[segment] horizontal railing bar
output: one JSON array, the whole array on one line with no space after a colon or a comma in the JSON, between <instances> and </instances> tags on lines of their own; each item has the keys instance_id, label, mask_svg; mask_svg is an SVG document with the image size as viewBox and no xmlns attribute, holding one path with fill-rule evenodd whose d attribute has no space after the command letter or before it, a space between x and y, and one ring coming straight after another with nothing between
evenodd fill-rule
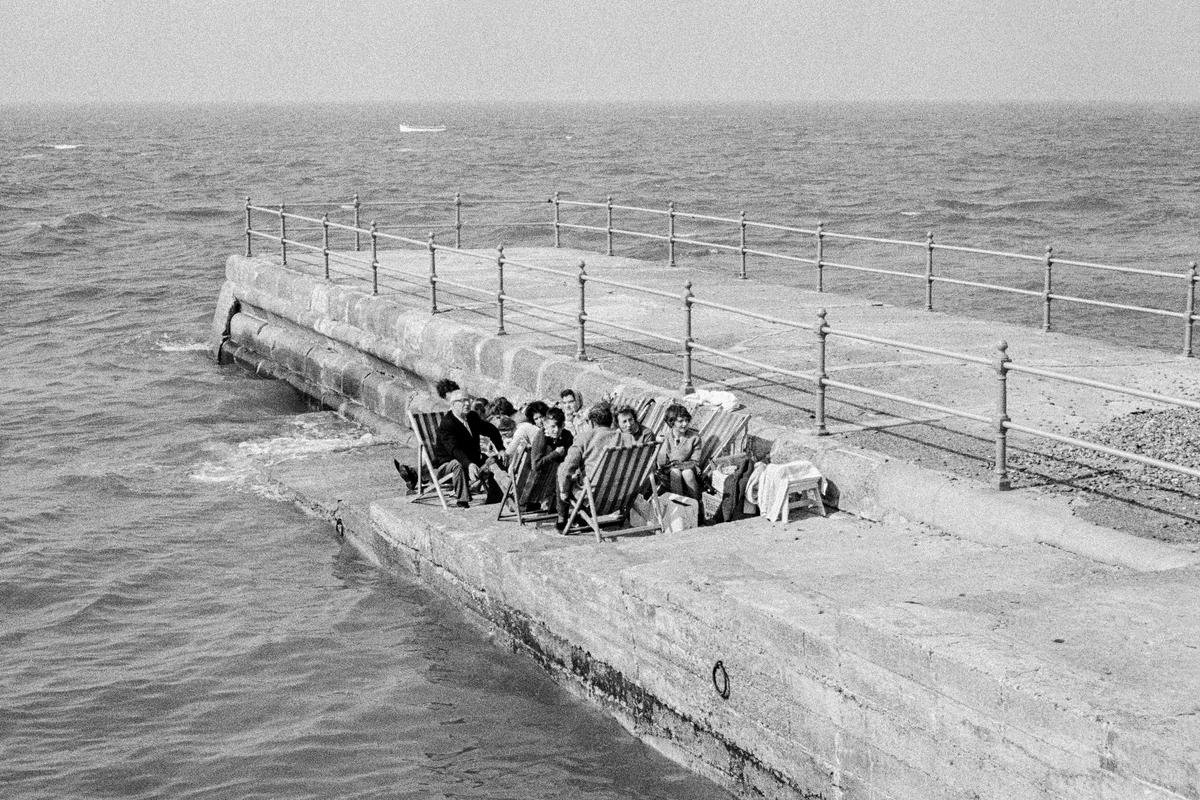
<instances>
[{"instance_id":1,"label":"horizontal railing bar","mask_svg":"<svg viewBox=\"0 0 1200 800\"><path fill-rule=\"evenodd\" d=\"M864 394L875 397L903 403L983 423L989 423L994 421L989 417L903 396L866 388L861 386L846 383L825 377L823 382L826 386L830 386Z\"/></svg>"},{"instance_id":2,"label":"horizontal railing bar","mask_svg":"<svg viewBox=\"0 0 1200 800\"><path fill-rule=\"evenodd\" d=\"M757 312L750 311L719 303L693 297L691 301L692 305L706 307L756 319L767 322L810 331L815 331L815 325L788 320Z\"/></svg>"},{"instance_id":3,"label":"horizontal railing bar","mask_svg":"<svg viewBox=\"0 0 1200 800\"><path fill-rule=\"evenodd\" d=\"M462 199L460 205L465 206L511 205L543 205L552 200L546 199L477 199Z\"/></svg>"},{"instance_id":4,"label":"horizontal railing bar","mask_svg":"<svg viewBox=\"0 0 1200 800\"><path fill-rule=\"evenodd\" d=\"M602 232L606 232L607 228L600 226L594 226L579 224L560 222L558 227L565 228Z\"/></svg>"},{"instance_id":5,"label":"horizontal railing bar","mask_svg":"<svg viewBox=\"0 0 1200 800\"><path fill-rule=\"evenodd\" d=\"M587 321L589 324L606 326L633 333L650 338L654 338L674 344L680 344L680 340L656 332L648 331L631 326L589 317Z\"/></svg>"},{"instance_id":6,"label":"horizontal railing bar","mask_svg":"<svg viewBox=\"0 0 1200 800\"><path fill-rule=\"evenodd\" d=\"M861 272L924 279L927 277L923 274L904 272L904 271L867 267L824 260L820 264L826 267L831 267Z\"/></svg>"},{"instance_id":7,"label":"horizontal railing bar","mask_svg":"<svg viewBox=\"0 0 1200 800\"><path fill-rule=\"evenodd\" d=\"M554 308L542 305L506 294L500 296L504 301L531 308L547 313L575 319L578 317L578 311L568 311Z\"/></svg>"},{"instance_id":8,"label":"horizontal railing bar","mask_svg":"<svg viewBox=\"0 0 1200 800\"><path fill-rule=\"evenodd\" d=\"M328 221L328 228L343 230L350 232L356 232L369 234L371 229L367 228L366 229L342 223L338 223L333 221Z\"/></svg>"},{"instance_id":9,"label":"horizontal railing bar","mask_svg":"<svg viewBox=\"0 0 1200 800\"><path fill-rule=\"evenodd\" d=\"M283 215L290 220L297 220L314 223L319 227L323 221L321 218L315 218L288 212Z\"/></svg>"},{"instance_id":10,"label":"horizontal railing bar","mask_svg":"<svg viewBox=\"0 0 1200 800\"><path fill-rule=\"evenodd\" d=\"M617 210L656 214L661 215L666 215L670 213L668 210L647 208L632 206L613 204L611 209ZM607 203L602 203L598 204L598 208L608 208ZM680 216L677 212L676 216Z\"/></svg>"},{"instance_id":11,"label":"horizontal railing bar","mask_svg":"<svg viewBox=\"0 0 1200 800\"><path fill-rule=\"evenodd\" d=\"M491 297L495 296L490 290L460 283L446 279L439 275L430 279L439 287L446 285L466 291L484 295Z\"/></svg>"},{"instance_id":12,"label":"horizontal railing bar","mask_svg":"<svg viewBox=\"0 0 1200 800\"><path fill-rule=\"evenodd\" d=\"M297 201L285 200L283 201L287 208L306 207L335 207L349 202L352 209L352 201L332 201L326 200L324 201L310 200Z\"/></svg>"},{"instance_id":13,"label":"horizontal railing bar","mask_svg":"<svg viewBox=\"0 0 1200 800\"><path fill-rule=\"evenodd\" d=\"M1009 362L1005 368L1010 372L1017 372L1113 392L1133 396L1166 404L1200 410L1200 402L1162 395L1155 393L1075 376L1064 373L1019 364L1015 362Z\"/></svg>"},{"instance_id":14,"label":"horizontal railing bar","mask_svg":"<svg viewBox=\"0 0 1200 800\"><path fill-rule=\"evenodd\" d=\"M394 234L378 231L377 238L382 239L400 242L418 247L427 248L428 242Z\"/></svg>"},{"instance_id":15,"label":"horizontal railing bar","mask_svg":"<svg viewBox=\"0 0 1200 800\"><path fill-rule=\"evenodd\" d=\"M965 280L940 276L935 276L931 279L935 282L956 285L968 286L993 290L997 291L1030 296L1043 297L1042 291L1023 289L986 283Z\"/></svg>"},{"instance_id":16,"label":"horizontal railing bar","mask_svg":"<svg viewBox=\"0 0 1200 800\"><path fill-rule=\"evenodd\" d=\"M1110 302L1067 295L1049 294L1050 299L1108 308L1146 313L1182 319L1186 317L1186 313L1157 308L1144 307Z\"/></svg>"},{"instance_id":17,"label":"horizontal railing bar","mask_svg":"<svg viewBox=\"0 0 1200 800\"><path fill-rule=\"evenodd\" d=\"M277 235L253 229L248 229L246 232L251 235L258 237L267 239L278 242L280 237Z\"/></svg>"},{"instance_id":18,"label":"horizontal railing bar","mask_svg":"<svg viewBox=\"0 0 1200 800\"><path fill-rule=\"evenodd\" d=\"M816 379L813 375L807 374L773 365L768 364L693 342L692 349L729 359L767 371L814 383Z\"/></svg>"},{"instance_id":19,"label":"horizontal railing bar","mask_svg":"<svg viewBox=\"0 0 1200 800\"><path fill-rule=\"evenodd\" d=\"M892 347L903 350L923 353L947 358L968 363L974 363L986 366L993 366L994 362L986 358L922 345L918 345L880 337L846 331L826 326L825 330L827 335L837 336Z\"/></svg>"},{"instance_id":20,"label":"horizontal railing bar","mask_svg":"<svg viewBox=\"0 0 1200 800\"><path fill-rule=\"evenodd\" d=\"M711 247L729 251L737 252L740 248L734 245L729 245L675 236L673 240L674 242L706 247Z\"/></svg>"},{"instance_id":21,"label":"horizontal railing bar","mask_svg":"<svg viewBox=\"0 0 1200 800\"><path fill-rule=\"evenodd\" d=\"M301 241L290 239L285 239L284 242L289 245L299 247L311 251L322 253L324 249L320 246L309 244Z\"/></svg>"},{"instance_id":22,"label":"horizontal railing bar","mask_svg":"<svg viewBox=\"0 0 1200 800\"><path fill-rule=\"evenodd\" d=\"M941 250L995 256L1040 262L1044 262L1045 257L1043 256L1015 253L1011 252L990 250L966 246L950 245L934 243L932 246L936 250Z\"/></svg>"},{"instance_id":23,"label":"horizontal railing bar","mask_svg":"<svg viewBox=\"0 0 1200 800\"><path fill-rule=\"evenodd\" d=\"M607 203L598 203L590 201L585 201L561 199L558 201L560 205L565 205L603 209L607 208ZM636 207L622 207L627 210L645 211L649 211L652 209L644 209Z\"/></svg>"},{"instance_id":24,"label":"horizontal railing bar","mask_svg":"<svg viewBox=\"0 0 1200 800\"><path fill-rule=\"evenodd\" d=\"M1144 275L1158 277L1182 279L1190 279L1190 273L1169 272L1158 270L1151 270L1139 268L1107 265L1097 263L1064 259L1053 257L1052 262L1054 266L1065 265L1107 271Z\"/></svg>"},{"instance_id":25,"label":"horizontal railing bar","mask_svg":"<svg viewBox=\"0 0 1200 800\"><path fill-rule=\"evenodd\" d=\"M629 284L607 278L600 278L589 274L586 279L590 282L627 289L636 292L657 296L674 300L681 300L682 295L669 292L663 290Z\"/></svg>"},{"instance_id":26,"label":"horizontal railing bar","mask_svg":"<svg viewBox=\"0 0 1200 800\"><path fill-rule=\"evenodd\" d=\"M751 227L798 233L808 235L814 235L818 232L814 229L800 228L771 223L758 222L747 220L746 223L747 227Z\"/></svg>"},{"instance_id":27,"label":"horizontal railing bar","mask_svg":"<svg viewBox=\"0 0 1200 800\"><path fill-rule=\"evenodd\" d=\"M1200 477L1200 470L1122 450L1060 434L1011 422L1005 422L1004 427L1009 430L1039 437L1137 462L1149 466L1181 473L1194 477Z\"/></svg>"},{"instance_id":28,"label":"horizontal railing bar","mask_svg":"<svg viewBox=\"0 0 1200 800\"><path fill-rule=\"evenodd\" d=\"M907 246L917 246L923 248L927 247L927 242L922 242L907 240L902 240L862 235L848 234L826 231L822 231L823 238L834 238L846 240L862 241L866 242Z\"/></svg>"},{"instance_id":29,"label":"horizontal railing bar","mask_svg":"<svg viewBox=\"0 0 1200 800\"><path fill-rule=\"evenodd\" d=\"M539 272L558 276L570 279L577 279L579 273L575 272L570 272L540 265L535 265L513 260L505 259L505 266L514 266Z\"/></svg>"},{"instance_id":30,"label":"horizontal railing bar","mask_svg":"<svg viewBox=\"0 0 1200 800\"><path fill-rule=\"evenodd\" d=\"M662 240L668 240L670 237L659 234L655 234L646 232L620 229L613 228L612 233L632 236L640 238ZM677 237L675 241L680 241Z\"/></svg>"},{"instance_id":31,"label":"horizontal railing bar","mask_svg":"<svg viewBox=\"0 0 1200 800\"><path fill-rule=\"evenodd\" d=\"M755 255L768 257L812 265L816 264L816 259L805 258L766 251L762 251L748 248L744 251L748 255Z\"/></svg>"},{"instance_id":32,"label":"horizontal railing bar","mask_svg":"<svg viewBox=\"0 0 1200 800\"><path fill-rule=\"evenodd\" d=\"M346 251L336 251L330 250L330 256L331 260L361 264L371 268L373 262L370 258L366 258L349 255Z\"/></svg>"},{"instance_id":33,"label":"horizontal railing bar","mask_svg":"<svg viewBox=\"0 0 1200 800\"><path fill-rule=\"evenodd\" d=\"M676 211L675 216L679 218L710 221L726 223L731 223L736 225L740 224L740 219L723 217L696 213Z\"/></svg>"}]
</instances>

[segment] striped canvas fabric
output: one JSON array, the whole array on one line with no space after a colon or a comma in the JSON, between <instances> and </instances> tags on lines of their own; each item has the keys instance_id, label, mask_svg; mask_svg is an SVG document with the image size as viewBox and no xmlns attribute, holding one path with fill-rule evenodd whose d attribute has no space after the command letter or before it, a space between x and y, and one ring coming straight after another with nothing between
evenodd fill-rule
<instances>
[{"instance_id":1,"label":"striped canvas fabric","mask_svg":"<svg viewBox=\"0 0 1200 800\"><path fill-rule=\"evenodd\" d=\"M749 415L730 412L718 411L701 432L702 451L699 460L699 467L703 470L713 458L720 455L733 443L737 441L739 437L744 438L748 429Z\"/></svg>"},{"instance_id":2,"label":"striped canvas fabric","mask_svg":"<svg viewBox=\"0 0 1200 800\"><path fill-rule=\"evenodd\" d=\"M624 512L642 483L648 477L658 446L656 442L625 447L613 447L605 449L598 466L588 478L592 490L595 506L590 512L597 517Z\"/></svg>"},{"instance_id":3,"label":"striped canvas fabric","mask_svg":"<svg viewBox=\"0 0 1200 800\"><path fill-rule=\"evenodd\" d=\"M418 441L418 449L424 451L424 457L419 453L417 466L418 474L423 480L427 476L432 482L432 475L426 476L426 459L431 467L433 460L433 448L436 440L438 427L449 411L428 411L426 412L412 412L408 414L411 428Z\"/></svg>"}]
</instances>

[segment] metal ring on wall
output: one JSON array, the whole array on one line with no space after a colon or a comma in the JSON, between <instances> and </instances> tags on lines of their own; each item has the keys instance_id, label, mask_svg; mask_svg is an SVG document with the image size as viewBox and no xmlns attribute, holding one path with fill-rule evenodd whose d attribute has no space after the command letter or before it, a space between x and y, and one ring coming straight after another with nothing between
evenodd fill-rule
<instances>
[{"instance_id":1,"label":"metal ring on wall","mask_svg":"<svg viewBox=\"0 0 1200 800\"><path fill-rule=\"evenodd\" d=\"M724 699L728 699L730 695L729 677L721 659L714 664L712 671L712 679L714 687L719 695Z\"/></svg>"}]
</instances>

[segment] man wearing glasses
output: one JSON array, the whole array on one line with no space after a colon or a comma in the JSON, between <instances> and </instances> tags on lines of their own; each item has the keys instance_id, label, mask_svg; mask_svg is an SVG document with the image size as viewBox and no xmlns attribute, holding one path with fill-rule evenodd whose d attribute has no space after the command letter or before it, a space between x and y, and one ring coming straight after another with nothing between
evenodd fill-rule
<instances>
[{"instance_id":1,"label":"man wearing glasses","mask_svg":"<svg viewBox=\"0 0 1200 800\"><path fill-rule=\"evenodd\" d=\"M478 484L487 494L486 503L500 502L502 493L491 473L492 461L484 458L480 446L480 437L486 437L496 446L497 452L504 452L503 442L497 428L470 410L472 397L462 389L455 389L445 397L451 406L451 413L445 416L439 426L433 450L434 462L439 478L449 475L453 476L453 485L458 507L469 508L472 485Z\"/></svg>"}]
</instances>

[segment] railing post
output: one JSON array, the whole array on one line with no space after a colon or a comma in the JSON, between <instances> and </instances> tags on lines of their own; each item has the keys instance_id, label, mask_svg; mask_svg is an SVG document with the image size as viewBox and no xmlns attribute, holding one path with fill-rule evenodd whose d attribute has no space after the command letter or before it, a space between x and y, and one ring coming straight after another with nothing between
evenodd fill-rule
<instances>
[{"instance_id":1,"label":"railing post","mask_svg":"<svg viewBox=\"0 0 1200 800\"><path fill-rule=\"evenodd\" d=\"M376 222L372 221L370 227L371 251L371 260L373 295L378 295L378 270L379 266L378 257L377 226ZM356 236L358 235L356 230Z\"/></svg>"},{"instance_id":2,"label":"railing post","mask_svg":"<svg viewBox=\"0 0 1200 800\"><path fill-rule=\"evenodd\" d=\"M815 233L816 245L817 292L823 292L823 271L824 267L823 258L823 239L824 233L823 226L823 222L818 222Z\"/></svg>"},{"instance_id":3,"label":"railing post","mask_svg":"<svg viewBox=\"0 0 1200 800\"><path fill-rule=\"evenodd\" d=\"M1048 246L1045 253L1044 266L1043 311L1043 331L1048 333L1051 329L1051 303L1052 281L1053 253L1053 248Z\"/></svg>"},{"instance_id":4,"label":"railing post","mask_svg":"<svg viewBox=\"0 0 1200 800\"><path fill-rule=\"evenodd\" d=\"M553 206L553 219L554 241L554 247L558 249L561 245L560 222L560 194L557 190L552 198Z\"/></svg>"},{"instance_id":5,"label":"railing post","mask_svg":"<svg viewBox=\"0 0 1200 800\"><path fill-rule=\"evenodd\" d=\"M461 210L462 208L461 193L457 192L454 197L455 211L455 245L456 249L461 249L462 245L461 235L462 223Z\"/></svg>"},{"instance_id":6,"label":"railing post","mask_svg":"<svg viewBox=\"0 0 1200 800\"><path fill-rule=\"evenodd\" d=\"M580 260L578 267L579 301L578 326L578 337L576 359L580 361L588 360L586 353L585 332L585 326L587 318L585 295L587 278L585 262Z\"/></svg>"},{"instance_id":7,"label":"railing post","mask_svg":"<svg viewBox=\"0 0 1200 800\"><path fill-rule=\"evenodd\" d=\"M1192 344L1193 334L1193 321L1195 314L1195 287L1197 280L1197 262L1193 261L1189 265L1189 271L1187 277L1188 284L1185 307L1184 352L1184 357L1193 357L1193 348Z\"/></svg>"},{"instance_id":8,"label":"railing post","mask_svg":"<svg viewBox=\"0 0 1200 800\"><path fill-rule=\"evenodd\" d=\"M252 257L252 222L251 199L248 195L245 199L245 224L246 246L246 257Z\"/></svg>"},{"instance_id":9,"label":"railing post","mask_svg":"<svg viewBox=\"0 0 1200 800\"><path fill-rule=\"evenodd\" d=\"M280 219L280 235L281 261L283 265L287 265L287 237L286 214L286 205L281 202L279 207Z\"/></svg>"},{"instance_id":10,"label":"railing post","mask_svg":"<svg viewBox=\"0 0 1200 800\"><path fill-rule=\"evenodd\" d=\"M1009 419L1007 412L1007 370L1010 359L1007 353L1008 343L1002 340L997 344L997 355L996 368L998 384L996 405L995 436L995 488L1002 492L1011 488L1007 467L1007 426Z\"/></svg>"},{"instance_id":11,"label":"railing post","mask_svg":"<svg viewBox=\"0 0 1200 800\"><path fill-rule=\"evenodd\" d=\"M692 288L692 281L688 280L685 285L685 290L683 295L684 315L684 356L683 379L681 388L682 394L690 394L694 392L692 368L692 301L693 297Z\"/></svg>"},{"instance_id":12,"label":"railing post","mask_svg":"<svg viewBox=\"0 0 1200 800\"><path fill-rule=\"evenodd\" d=\"M926 242L926 263L925 267L926 287L926 311L933 311L934 260L934 236L932 231L927 231Z\"/></svg>"},{"instance_id":13,"label":"railing post","mask_svg":"<svg viewBox=\"0 0 1200 800\"><path fill-rule=\"evenodd\" d=\"M675 205L673 200L668 203L668 264L671 268L676 266L675 247Z\"/></svg>"},{"instance_id":14,"label":"railing post","mask_svg":"<svg viewBox=\"0 0 1200 800\"><path fill-rule=\"evenodd\" d=\"M818 319L816 328L817 338L816 406L815 411L816 436L828 436L825 413L826 387L825 382L827 378L826 343L828 332L826 322L827 310L821 307L818 311Z\"/></svg>"},{"instance_id":15,"label":"railing post","mask_svg":"<svg viewBox=\"0 0 1200 800\"><path fill-rule=\"evenodd\" d=\"M353 224L355 229L355 252L361 251L361 206L359 194L355 193L353 201L354 211L354 220ZM372 228L373 230L375 225L373 221Z\"/></svg>"},{"instance_id":16,"label":"railing post","mask_svg":"<svg viewBox=\"0 0 1200 800\"><path fill-rule=\"evenodd\" d=\"M607 208L606 229L606 253L609 257L613 255L613 200L611 195L608 194L606 204Z\"/></svg>"},{"instance_id":17,"label":"railing post","mask_svg":"<svg viewBox=\"0 0 1200 800\"><path fill-rule=\"evenodd\" d=\"M322 251L323 255L325 279L330 280L329 239L329 228L328 213L324 213L322 219Z\"/></svg>"},{"instance_id":18,"label":"railing post","mask_svg":"<svg viewBox=\"0 0 1200 800\"><path fill-rule=\"evenodd\" d=\"M436 247L435 244L435 236L433 232L429 232L428 237L429 265L429 279L431 295L431 314L438 314L437 297Z\"/></svg>"},{"instance_id":19,"label":"railing post","mask_svg":"<svg viewBox=\"0 0 1200 800\"><path fill-rule=\"evenodd\" d=\"M739 214L740 237L739 243L740 265L740 270L739 277L744 280L747 276L746 268L747 264L746 259L746 234L747 228L746 217L746 213L743 209Z\"/></svg>"},{"instance_id":20,"label":"railing post","mask_svg":"<svg viewBox=\"0 0 1200 800\"><path fill-rule=\"evenodd\" d=\"M497 314L498 326L497 335L506 335L504 324L504 265L505 261L503 244L497 246Z\"/></svg>"}]
</instances>

